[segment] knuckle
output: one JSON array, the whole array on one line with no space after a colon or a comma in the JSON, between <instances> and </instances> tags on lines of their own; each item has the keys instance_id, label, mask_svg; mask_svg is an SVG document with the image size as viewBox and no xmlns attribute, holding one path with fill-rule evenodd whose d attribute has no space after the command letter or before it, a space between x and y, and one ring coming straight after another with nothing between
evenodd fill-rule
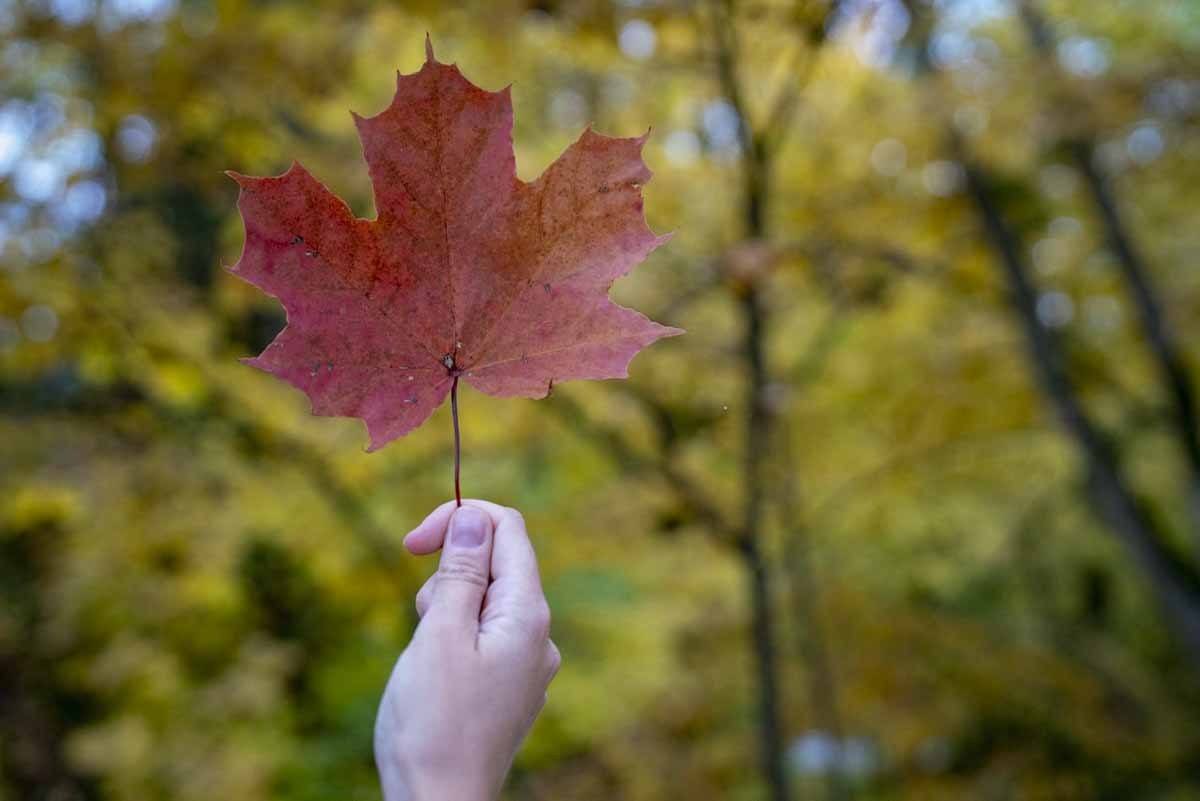
<instances>
[{"instance_id":1,"label":"knuckle","mask_svg":"<svg viewBox=\"0 0 1200 801\"><path fill-rule=\"evenodd\" d=\"M548 638L552 622L550 609L544 598L531 610L529 622L531 630L536 638L540 640Z\"/></svg>"},{"instance_id":2,"label":"knuckle","mask_svg":"<svg viewBox=\"0 0 1200 801\"><path fill-rule=\"evenodd\" d=\"M503 514L512 522L524 528L525 522L523 515L518 509L511 507L506 507Z\"/></svg>"},{"instance_id":3,"label":"knuckle","mask_svg":"<svg viewBox=\"0 0 1200 801\"><path fill-rule=\"evenodd\" d=\"M488 567L479 564L471 558L455 555L447 555L439 566L437 578L439 582L453 582L464 583L484 588L488 585Z\"/></svg>"},{"instance_id":4,"label":"knuckle","mask_svg":"<svg viewBox=\"0 0 1200 801\"><path fill-rule=\"evenodd\" d=\"M561 654L557 646L553 642L549 642L549 646L548 661L549 673L551 680L557 674L561 666L562 661Z\"/></svg>"}]
</instances>

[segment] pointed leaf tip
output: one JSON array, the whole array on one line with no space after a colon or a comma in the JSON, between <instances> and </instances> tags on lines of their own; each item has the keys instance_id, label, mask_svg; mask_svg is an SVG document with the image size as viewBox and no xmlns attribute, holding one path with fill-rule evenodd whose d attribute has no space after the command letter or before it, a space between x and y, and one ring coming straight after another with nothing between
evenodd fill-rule
<instances>
[{"instance_id":1,"label":"pointed leaf tip","mask_svg":"<svg viewBox=\"0 0 1200 801\"><path fill-rule=\"evenodd\" d=\"M431 40L430 34L427 31L425 39L425 43L426 63L434 63L435 59L433 46Z\"/></svg>"}]
</instances>

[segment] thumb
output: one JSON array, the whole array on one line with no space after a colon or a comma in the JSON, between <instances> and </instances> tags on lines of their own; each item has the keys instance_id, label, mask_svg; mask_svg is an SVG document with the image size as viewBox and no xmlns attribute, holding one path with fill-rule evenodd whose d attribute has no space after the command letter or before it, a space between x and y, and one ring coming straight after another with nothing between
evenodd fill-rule
<instances>
[{"instance_id":1,"label":"thumb","mask_svg":"<svg viewBox=\"0 0 1200 801\"><path fill-rule=\"evenodd\" d=\"M449 524L449 532L443 547L432 598L425 619L442 624L464 629L473 633L477 631L483 599L490 580L493 527L490 515L477 507L468 505L455 510Z\"/></svg>"}]
</instances>

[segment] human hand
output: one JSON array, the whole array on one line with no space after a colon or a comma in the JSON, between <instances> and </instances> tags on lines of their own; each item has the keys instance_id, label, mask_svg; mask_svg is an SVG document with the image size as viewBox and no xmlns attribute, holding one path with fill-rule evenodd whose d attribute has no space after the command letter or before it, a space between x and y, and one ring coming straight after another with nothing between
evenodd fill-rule
<instances>
[{"instance_id":1,"label":"human hand","mask_svg":"<svg viewBox=\"0 0 1200 801\"><path fill-rule=\"evenodd\" d=\"M535 556L519 512L484 501L468 500L457 510L451 501L438 508L404 539L405 548L418 556L442 550L439 569L418 592L416 600L420 622L411 641L394 668L379 709L375 729L375 756L386 801L482 801L497 797L515 753L545 702L547 686L559 668L560 654L549 637L550 613L540 582Z\"/></svg>"}]
</instances>

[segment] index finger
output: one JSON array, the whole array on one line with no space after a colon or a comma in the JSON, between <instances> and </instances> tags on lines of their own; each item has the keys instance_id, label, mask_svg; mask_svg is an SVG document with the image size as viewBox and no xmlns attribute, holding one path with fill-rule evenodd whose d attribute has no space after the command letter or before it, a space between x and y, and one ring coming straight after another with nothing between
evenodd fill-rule
<instances>
[{"instance_id":1,"label":"index finger","mask_svg":"<svg viewBox=\"0 0 1200 801\"><path fill-rule=\"evenodd\" d=\"M520 512L513 508L503 508L502 515L495 528L495 542L491 563L492 574L495 582L511 583L518 589L541 595L540 577L536 557L531 541L528 536L524 519Z\"/></svg>"},{"instance_id":2,"label":"index finger","mask_svg":"<svg viewBox=\"0 0 1200 801\"><path fill-rule=\"evenodd\" d=\"M467 499L463 503L481 508L493 519L494 531L491 570L492 583L484 604L492 610L521 616L527 608L537 609L544 601L536 557L522 515L518 510L483 500ZM425 520L405 537L404 545L410 552L420 555L433 553L442 547L448 525L456 507L455 501L447 501L428 515Z\"/></svg>"},{"instance_id":3,"label":"index finger","mask_svg":"<svg viewBox=\"0 0 1200 801\"><path fill-rule=\"evenodd\" d=\"M508 618L529 624L526 628L545 629L539 636L547 636L549 624L549 611L541 585L536 556L522 516L516 509L506 508L495 530L491 566L493 580L488 589L480 622L481 632L492 621Z\"/></svg>"}]
</instances>

